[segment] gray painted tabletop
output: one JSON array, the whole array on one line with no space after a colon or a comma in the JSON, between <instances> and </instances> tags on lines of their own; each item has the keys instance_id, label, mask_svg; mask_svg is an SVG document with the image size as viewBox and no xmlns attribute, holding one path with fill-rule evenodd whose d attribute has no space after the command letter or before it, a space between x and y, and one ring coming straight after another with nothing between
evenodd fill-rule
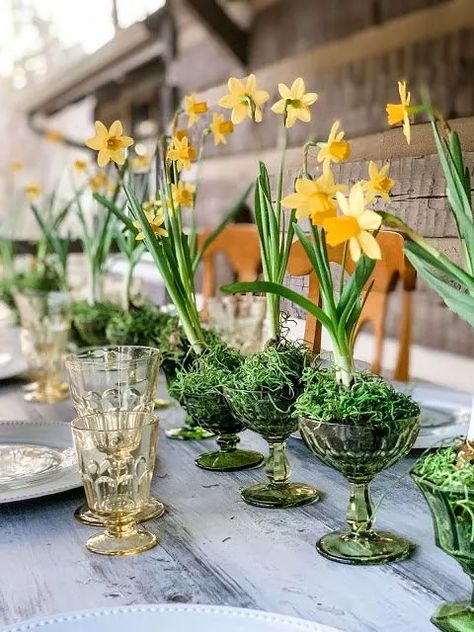
<instances>
[{"instance_id":1,"label":"gray painted tabletop","mask_svg":"<svg viewBox=\"0 0 474 632\"><path fill-rule=\"evenodd\" d=\"M374 498L388 491L378 513L378 526L394 529L418 544L412 559L382 567L350 567L325 560L316 553L315 542L322 534L343 526L348 487L342 476L318 462L297 438L288 441L294 479L316 485L323 495L321 502L301 508L274 510L250 507L240 499L239 489L264 477L263 469L234 473L212 473L195 467L194 457L215 445L211 439L205 442L183 442L166 439L162 429L181 423L184 413L177 405L160 412L161 424L157 467L153 492L166 504L167 514L147 525L159 535L160 545L149 552L126 558L106 558L87 552L84 543L93 530L74 521L73 512L83 498L80 490L29 501L0 505L0 625L65 611L122 605L167 602L214 604L245 607L293 615L324 623L348 632L376 631L397 632L421 632L433 630L429 618L441 601L468 597L468 581L455 562L435 547L428 509L407 473L413 459L409 458L378 477L373 486ZM0 385L0 419L41 419L70 421L73 415L69 401L51 406L23 402L19 381L9 381ZM248 431L242 435L242 446L264 448L263 440Z\"/></svg>"}]
</instances>

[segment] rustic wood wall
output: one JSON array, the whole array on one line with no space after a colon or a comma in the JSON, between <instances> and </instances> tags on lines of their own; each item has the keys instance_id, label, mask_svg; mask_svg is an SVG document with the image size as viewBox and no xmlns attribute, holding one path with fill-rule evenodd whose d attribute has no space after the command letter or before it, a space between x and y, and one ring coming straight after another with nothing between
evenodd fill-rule
<instances>
[{"instance_id":1,"label":"rustic wood wall","mask_svg":"<svg viewBox=\"0 0 474 632\"><path fill-rule=\"evenodd\" d=\"M396 81L406 77L414 93L423 84L428 84L436 102L459 129L469 159L474 158L474 19L474 3L470 0L263 0L253 2L256 8L249 32L248 62L246 67L196 18L184 0L175 0L173 6L178 27L178 55L170 66L168 81L178 86L182 94L195 90L213 106L225 92L228 75L243 76L254 70L260 85L276 97L278 81L289 82L302 75L309 89L320 94L310 125L296 124L291 131L287 166L289 187L300 164L300 147L309 136L324 139L335 117L340 119L347 134L354 142L351 160L339 168L338 176L349 182L365 176L368 160L391 160L391 175L396 181L391 209L446 251L456 253L455 230L447 209L443 179L428 126L416 125L412 145L408 148L399 129L387 131L385 103L397 100ZM239 126L226 147L209 147L200 174L201 184L197 211L206 225L213 225L246 183L255 177L258 159L265 159L273 170L278 162L276 148L280 119L269 111L260 125L246 122ZM469 327L446 310L436 295L420 282L416 300L415 341L466 355L474 355L474 336ZM398 320L395 300L390 319L393 324Z\"/></svg>"}]
</instances>

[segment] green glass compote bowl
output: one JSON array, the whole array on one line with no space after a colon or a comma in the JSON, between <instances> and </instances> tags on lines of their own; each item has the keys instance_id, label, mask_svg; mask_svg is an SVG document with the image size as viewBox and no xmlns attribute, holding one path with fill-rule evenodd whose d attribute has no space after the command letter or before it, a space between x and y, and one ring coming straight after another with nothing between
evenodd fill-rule
<instances>
[{"instance_id":1,"label":"green glass compote bowl","mask_svg":"<svg viewBox=\"0 0 474 632\"><path fill-rule=\"evenodd\" d=\"M449 555L456 559L470 578L473 585L473 592L470 600L442 604L431 619L432 623L445 632L473 632L474 626L474 516L472 512L474 507L474 489L461 487L449 489L439 486L417 474L416 465L411 474L417 485L425 497L431 511L434 526L436 545Z\"/></svg>"},{"instance_id":2,"label":"green glass compote bowl","mask_svg":"<svg viewBox=\"0 0 474 632\"><path fill-rule=\"evenodd\" d=\"M408 453L415 442L419 429L419 417L390 422L390 425L380 427L358 426L352 424L339 422L322 422L307 418L300 418L300 431L306 444L315 455L326 464L338 470L348 479L350 487L350 495L346 518L349 529L330 533L324 536L317 542L316 547L319 553L333 561L357 565L382 564L405 558L410 555L414 548L410 542L392 533L373 529L374 513L370 498L370 483L376 474L396 463Z\"/></svg>"},{"instance_id":3,"label":"green glass compote bowl","mask_svg":"<svg viewBox=\"0 0 474 632\"><path fill-rule=\"evenodd\" d=\"M183 425L182 426L165 430L166 436L170 439L186 441L188 440L199 441L215 437L214 433L207 430L202 427L188 414ZM165 376L167 387L169 388L172 381L175 377L178 369L181 366L168 358L162 362L162 369ZM178 403L183 404L183 402Z\"/></svg>"},{"instance_id":4,"label":"green glass compote bowl","mask_svg":"<svg viewBox=\"0 0 474 632\"><path fill-rule=\"evenodd\" d=\"M250 429L261 435L269 445L269 454L266 460L266 470L268 482L256 484L242 490L241 495L244 501L252 505L270 508L292 507L314 502L319 499L319 492L313 487L304 483L290 482L291 469L286 452L286 441L291 434L296 431L298 424L297 419L293 416L295 396L290 397L273 393L269 391L246 391L233 388L225 388L224 393L236 417L240 420Z\"/></svg>"},{"instance_id":5,"label":"green glass compote bowl","mask_svg":"<svg viewBox=\"0 0 474 632\"><path fill-rule=\"evenodd\" d=\"M263 455L256 451L237 449L240 438L236 435L246 427L233 414L223 394L219 390L197 395L185 395L183 403L190 417L199 421L200 426L217 437L216 441L220 450L204 453L195 460L196 465L204 469L219 471L235 471L257 467L263 463L264 459Z\"/></svg>"}]
</instances>

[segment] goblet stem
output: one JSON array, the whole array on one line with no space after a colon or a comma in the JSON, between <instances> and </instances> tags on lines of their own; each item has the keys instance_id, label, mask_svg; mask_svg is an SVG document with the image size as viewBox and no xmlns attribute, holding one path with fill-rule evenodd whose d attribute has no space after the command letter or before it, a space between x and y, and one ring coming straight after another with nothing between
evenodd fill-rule
<instances>
[{"instance_id":1,"label":"goblet stem","mask_svg":"<svg viewBox=\"0 0 474 632\"><path fill-rule=\"evenodd\" d=\"M125 517L113 517L105 520L105 524L106 530L106 534L114 538L122 538L128 536L133 533L136 529L136 522L133 516L127 516Z\"/></svg>"},{"instance_id":2,"label":"goblet stem","mask_svg":"<svg viewBox=\"0 0 474 632\"><path fill-rule=\"evenodd\" d=\"M346 515L346 519L351 529L354 534L362 534L370 531L373 523L373 510L370 498L369 482L358 483L350 482L350 496Z\"/></svg>"},{"instance_id":3,"label":"goblet stem","mask_svg":"<svg viewBox=\"0 0 474 632\"><path fill-rule=\"evenodd\" d=\"M269 442L269 455L266 462L266 473L271 484L276 487L288 485L291 469L286 453L286 442L282 441L277 441L273 442Z\"/></svg>"},{"instance_id":4,"label":"goblet stem","mask_svg":"<svg viewBox=\"0 0 474 632\"><path fill-rule=\"evenodd\" d=\"M222 452L232 452L236 450L236 447L240 440L240 438L235 434L220 434L216 439L217 444Z\"/></svg>"}]
</instances>

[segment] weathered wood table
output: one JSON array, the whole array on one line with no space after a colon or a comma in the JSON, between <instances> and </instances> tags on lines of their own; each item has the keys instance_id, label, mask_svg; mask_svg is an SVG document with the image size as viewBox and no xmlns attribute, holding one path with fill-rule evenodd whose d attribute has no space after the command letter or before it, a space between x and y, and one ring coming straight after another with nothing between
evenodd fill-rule
<instances>
[{"instance_id":1,"label":"weathered wood table","mask_svg":"<svg viewBox=\"0 0 474 632\"><path fill-rule=\"evenodd\" d=\"M347 632L420 632L434 630L428 619L441 601L468 597L468 580L454 561L435 547L429 511L411 480L405 475L413 459L408 459L379 477L374 484L374 498L389 490L378 514L378 526L390 528L412 539L419 546L412 559L383 567L350 567L327 561L315 552L315 539L343 524L349 486L340 475L319 463L298 439L289 439L294 479L314 484L324 495L319 503L301 508L274 511L247 506L240 498L238 489L265 477L263 469L234 473L212 473L195 467L194 457L213 446L212 440L203 443L171 441L161 432L154 492L168 506L166 515L147 525L159 534L160 547L134 557L108 558L89 553L83 545L92 530L74 521L73 512L83 497L80 490L32 501L0 506L0 624L78 609L159 602L175 602L231 605L285 613L331 625ZM45 419L70 421L73 415L69 402L49 406L24 403L18 381L0 386L0 414L2 419ZM162 428L180 424L184 413L176 406L161 412ZM262 439L246 431L241 444L264 449Z\"/></svg>"}]
</instances>

